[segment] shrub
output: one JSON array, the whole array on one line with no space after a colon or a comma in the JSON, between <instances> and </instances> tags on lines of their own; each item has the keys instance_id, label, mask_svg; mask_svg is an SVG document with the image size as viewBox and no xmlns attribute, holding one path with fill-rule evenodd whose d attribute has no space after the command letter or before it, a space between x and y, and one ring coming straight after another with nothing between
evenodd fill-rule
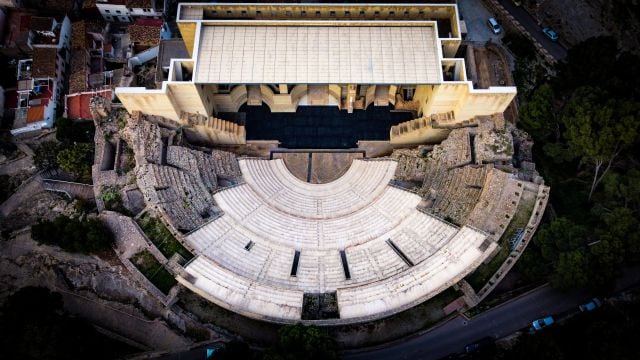
<instances>
[{"instance_id":1,"label":"shrub","mask_svg":"<svg viewBox=\"0 0 640 360\"><path fill-rule=\"evenodd\" d=\"M95 218L82 220L61 215L52 221L44 220L40 220L32 226L31 233L33 239L39 243L44 244L58 246L67 251L71 252L89 254L95 254L110 249L114 242L114 238L112 233L100 220Z\"/></svg>"}]
</instances>

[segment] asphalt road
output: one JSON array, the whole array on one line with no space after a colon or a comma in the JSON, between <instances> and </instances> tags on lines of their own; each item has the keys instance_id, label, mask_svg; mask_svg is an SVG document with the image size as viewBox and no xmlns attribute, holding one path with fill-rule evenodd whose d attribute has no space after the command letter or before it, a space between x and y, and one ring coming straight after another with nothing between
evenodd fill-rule
<instances>
[{"instance_id":1,"label":"asphalt road","mask_svg":"<svg viewBox=\"0 0 640 360\"><path fill-rule=\"evenodd\" d=\"M438 359L451 353L463 352L465 345L487 336L499 338L509 335L520 329L528 327L533 320L547 315L561 313L588 299L588 295L582 292L562 293L547 286L544 286L514 300L490 310L469 320L459 316L439 327L417 337L370 351L354 353L345 353L343 358L351 360L365 360L378 359L382 360L411 359Z\"/></svg>"},{"instance_id":2,"label":"asphalt road","mask_svg":"<svg viewBox=\"0 0 640 360\"><path fill-rule=\"evenodd\" d=\"M592 297L584 291L568 292L562 292L547 286L543 286L487 311L469 320L459 316L444 324L425 333L406 340L401 340L392 344L385 344L367 351L357 352L348 352L343 355L343 359L353 360L360 359L372 360L401 359L439 359L449 354L463 352L466 345L487 336L491 336L497 339L511 334L521 329L527 329L533 320L548 315L561 315L555 319L561 318L568 313L579 310L576 307ZM620 292L640 284L640 265L623 270L623 274L616 282L615 291Z\"/></svg>"},{"instance_id":3,"label":"asphalt road","mask_svg":"<svg viewBox=\"0 0 640 360\"><path fill-rule=\"evenodd\" d=\"M477 0L458 0L459 15L465 20L467 31L466 41L485 42L490 39L495 42L499 43L504 34L503 33L495 34L490 30L487 23L488 19L495 16L484 5L483 1Z\"/></svg>"},{"instance_id":4,"label":"asphalt road","mask_svg":"<svg viewBox=\"0 0 640 360\"><path fill-rule=\"evenodd\" d=\"M544 48L557 60L562 60L566 57L567 53L566 49L558 43L552 41L542 33L542 27L537 22L523 7L515 6L511 0L498 0L501 5L516 19L520 22L520 23Z\"/></svg>"}]
</instances>

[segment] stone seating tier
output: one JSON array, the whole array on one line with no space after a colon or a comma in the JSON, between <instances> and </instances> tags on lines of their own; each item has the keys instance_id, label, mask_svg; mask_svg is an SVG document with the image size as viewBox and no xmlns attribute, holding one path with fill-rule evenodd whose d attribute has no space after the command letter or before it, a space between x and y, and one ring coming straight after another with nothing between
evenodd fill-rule
<instances>
[{"instance_id":1,"label":"stone seating tier","mask_svg":"<svg viewBox=\"0 0 640 360\"><path fill-rule=\"evenodd\" d=\"M308 186L290 175L279 161L255 160L240 160L240 166L247 183L221 190L213 196L224 214L187 235L186 239L199 256L185 268L194 279L181 279L182 283L221 305L252 317L276 321L299 321L302 292L317 293L337 291L341 321L382 316L399 311L436 294L468 274L494 250L495 242L479 250L486 238L485 234L467 227L460 229L416 209L421 199L417 195L388 185L387 176L392 176L396 168L385 161L356 161L344 177L324 187ZM311 206L296 208L296 212L285 212L275 205L300 202L338 203L338 196L352 195L342 202L349 210L333 216L317 217L318 211ZM340 255L340 250L344 250L350 273L349 280L345 276ZM296 276L290 275L296 250L300 252ZM409 264L387 243L389 239L410 262ZM363 188L371 189L369 193L361 192ZM286 191L288 197L278 197ZM273 199L285 199L277 204ZM360 177L356 172L369 174Z\"/></svg>"},{"instance_id":2,"label":"stone seating tier","mask_svg":"<svg viewBox=\"0 0 640 360\"><path fill-rule=\"evenodd\" d=\"M388 182L392 179L396 164L394 161L374 161L354 160L348 171L340 178L330 183L324 184L310 184L301 181L290 173L281 159L270 161L243 159L240 164L245 180L263 200L273 207L283 212L310 218L321 218L338 217L355 211L365 206L382 193Z\"/></svg>"}]
</instances>

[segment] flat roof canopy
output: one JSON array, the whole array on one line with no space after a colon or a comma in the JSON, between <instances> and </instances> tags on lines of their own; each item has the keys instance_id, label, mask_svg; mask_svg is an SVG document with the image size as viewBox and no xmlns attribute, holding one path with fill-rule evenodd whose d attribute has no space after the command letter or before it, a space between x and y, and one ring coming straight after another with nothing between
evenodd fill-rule
<instances>
[{"instance_id":1,"label":"flat roof canopy","mask_svg":"<svg viewBox=\"0 0 640 360\"><path fill-rule=\"evenodd\" d=\"M437 51L435 27L431 26L211 26L203 25L197 58L197 66L194 78L196 83L241 84L279 83L306 84L430 84L440 83L440 69Z\"/></svg>"}]
</instances>

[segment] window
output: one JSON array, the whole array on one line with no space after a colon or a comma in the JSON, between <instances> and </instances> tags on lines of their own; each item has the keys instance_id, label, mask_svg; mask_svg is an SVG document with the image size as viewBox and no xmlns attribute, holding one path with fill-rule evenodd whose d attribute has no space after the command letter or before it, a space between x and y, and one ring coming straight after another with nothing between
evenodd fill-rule
<instances>
[{"instance_id":1,"label":"window","mask_svg":"<svg viewBox=\"0 0 640 360\"><path fill-rule=\"evenodd\" d=\"M286 11L286 13L285 13L287 17L291 17L292 16L292 12L290 11Z\"/></svg>"},{"instance_id":2,"label":"window","mask_svg":"<svg viewBox=\"0 0 640 360\"><path fill-rule=\"evenodd\" d=\"M359 12L359 16L362 17L366 16L365 15L365 11L360 10L362 11Z\"/></svg>"},{"instance_id":3,"label":"window","mask_svg":"<svg viewBox=\"0 0 640 360\"><path fill-rule=\"evenodd\" d=\"M320 11L316 11L315 14L316 17L320 17L321 16L321 12Z\"/></svg>"},{"instance_id":4,"label":"window","mask_svg":"<svg viewBox=\"0 0 640 360\"><path fill-rule=\"evenodd\" d=\"M344 13L345 17L350 17L350 11L345 11Z\"/></svg>"},{"instance_id":5,"label":"window","mask_svg":"<svg viewBox=\"0 0 640 360\"><path fill-rule=\"evenodd\" d=\"M256 16L258 16L258 17L262 15L262 12L258 10L256 12Z\"/></svg>"},{"instance_id":6,"label":"window","mask_svg":"<svg viewBox=\"0 0 640 360\"><path fill-rule=\"evenodd\" d=\"M378 12L380 11L375 11L374 14L375 17L378 17L380 13Z\"/></svg>"},{"instance_id":7,"label":"window","mask_svg":"<svg viewBox=\"0 0 640 360\"><path fill-rule=\"evenodd\" d=\"M395 15L395 11L390 11L389 14L390 17L394 17Z\"/></svg>"},{"instance_id":8,"label":"window","mask_svg":"<svg viewBox=\"0 0 640 360\"><path fill-rule=\"evenodd\" d=\"M241 11L241 16L246 17L247 16L247 12L244 10Z\"/></svg>"},{"instance_id":9,"label":"window","mask_svg":"<svg viewBox=\"0 0 640 360\"><path fill-rule=\"evenodd\" d=\"M120 10L116 10L116 12L117 14L121 14L121 11Z\"/></svg>"},{"instance_id":10,"label":"window","mask_svg":"<svg viewBox=\"0 0 640 360\"><path fill-rule=\"evenodd\" d=\"M419 16L424 17L424 11L419 11Z\"/></svg>"},{"instance_id":11,"label":"window","mask_svg":"<svg viewBox=\"0 0 640 360\"><path fill-rule=\"evenodd\" d=\"M109 9L105 9L105 13L110 13L110 10Z\"/></svg>"},{"instance_id":12,"label":"window","mask_svg":"<svg viewBox=\"0 0 640 360\"><path fill-rule=\"evenodd\" d=\"M228 16L231 16L232 15L232 11L228 10L227 13Z\"/></svg>"},{"instance_id":13,"label":"window","mask_svg":"<svg viewBox=\"0 0 640 360\"><path fill-rule=\"evenodd\" d=\"M404 15L405 17L409 17L409 13L410 15L409 11L404 11Z\"/></svg>"},{"instance_id":14,"label":"window","mask_svg":"<svg viewBox=\"0 0 640 360\"><path fill-rule=\"evenodd\" d=\"M307 13L306 15L306 11L302 10L304 11L301 11L301 17L306 17Z\"/></svg>"},{"instance_id":15,"label":"window","mask_svg":"<svg viewBox=\"0 0 640 360\"><path fill-rule=\"evenodd\" d=\"M413 100L415 88L404 88L402 89L403 95L403 99L406 101L411 101Z\"/></svg>"},{"instance_id":16,"label":"window","mask_svg":"<svg viewBox=\"0 0 640 360\"><path fill-rule=\"evenodd\" d=\"M330 15L331 17L335 17L336 16L336 12L334 11L330 11Z\"/></svg>"}]
</instances>

